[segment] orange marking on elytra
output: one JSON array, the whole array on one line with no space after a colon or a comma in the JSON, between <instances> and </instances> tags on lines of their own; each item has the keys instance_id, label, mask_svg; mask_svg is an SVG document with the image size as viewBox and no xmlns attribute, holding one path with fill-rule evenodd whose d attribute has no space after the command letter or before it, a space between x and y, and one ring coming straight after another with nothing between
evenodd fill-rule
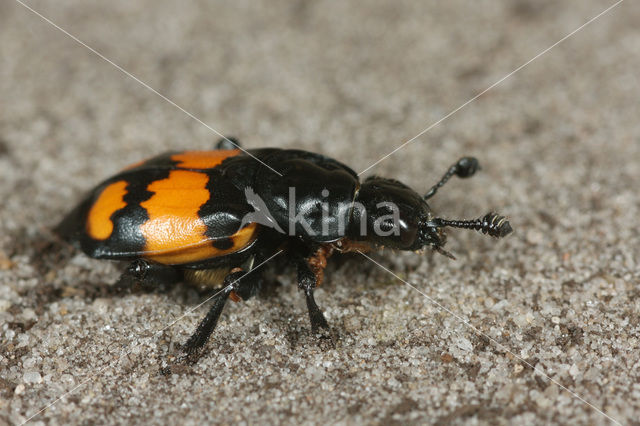
<instances>
[{"instance_id":1,"label":"orange marking on elytra","mask_svg":"<svg viewBox=\"0 0 640 426\"><path fill-rule=\"evenodd\" d=\"M141 230L146 240L145 251L154 252L162 252L173 251L177 248L200 245L205 239L206 226L197 213L202 205L208 201L210 194L206 187L209 178L206 174L181 170L173 170L166 179L159 180L151 183L147 189L155 195L140 204L147 211L149 218L145 223L141 225Z\"/></svg>"},{"instance_id":2,"label":"orange marking on elytra","mask_svg":"<svg viewBox=\"0 0 640 426\"><path fill-rule=\"evenodd\" d=\"M198 151L188 151L170 156L172 160L178 162L177 167L195 169L206 169L213 168L221 164L227 158L238 155L241 151L238 149L231 150Z\"/></svg>"},{"instance_id":3,"label":"orange marking on elytra","mask_svg":"<svg viewBox=\"0 0 640 426\"><path fill-rule=\"evenodd\" d=\"M149 219L140 227L146 241L145 249L145 257L164 264L181 264L194 262L211 258L234 252L246 246L255 238L256 224L250 224L230 237L233 243L229 249L221 250L213 247L211 238L206 235L207 226L198 214L200 209L209 199L211 195L206 187L210 177L203 173L184 170L172 170L167 178L151 183L147 189L155 195L140 204L147 211Z\"/></svg>"},{"instance_id":4,"label":"orange marking on elytra","mask_svg":"<svg viewBox=\"0 0 640 426\"><path fill-rule=\"evenodd\" d=\"M115 212L125 207L126 203L123 199L127 192L126 188L128 184L126 181L122 180L110 184L104 188L89 210L86 221L87 227L87 232L90 237L97 240L104 240L110 237L113 231L114 227L111 217Z\"/></svg>"}]
</instances>

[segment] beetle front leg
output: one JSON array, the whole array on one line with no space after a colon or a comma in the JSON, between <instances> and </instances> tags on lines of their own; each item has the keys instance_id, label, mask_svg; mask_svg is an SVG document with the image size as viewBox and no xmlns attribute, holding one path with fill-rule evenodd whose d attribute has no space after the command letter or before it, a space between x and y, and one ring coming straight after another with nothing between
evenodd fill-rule
<instances>
[{"instance_id":1,"label":"beetle front leg","mask_svg":"<svg viewBox=\"0 0 640 426\"><path fill-rule=\"evenodd\" d=\"M310 319L312 332L315 334L321 329L329 330L329 326L322 312L317 305L313 295L317 282L316 274L312 270L309 264L306 260L303 259L298 262L298 285L300 289L304 291Z\"/></svg>"}]
</instances>

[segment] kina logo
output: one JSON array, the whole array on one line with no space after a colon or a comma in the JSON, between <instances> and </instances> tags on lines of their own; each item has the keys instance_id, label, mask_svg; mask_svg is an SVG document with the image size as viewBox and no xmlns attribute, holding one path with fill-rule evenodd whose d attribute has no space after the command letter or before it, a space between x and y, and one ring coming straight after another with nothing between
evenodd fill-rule
<instances>
[{"instance_id":1,"label":"kina logo","mask_svg":"<svg viewBox=\"0 0 640 426\"><path fill-rule=\"evenodd\" d=\"M269 211L264 201L260 196L255 193L251 187L247 187L245 190L245 196L248 203L250 205L254 208L254 211L246 214L243 218L239 229L241 229L250 223L255 223L275 229L279 232L284 234L285 232L278 224Z\"/></svg>"}]
</instances>

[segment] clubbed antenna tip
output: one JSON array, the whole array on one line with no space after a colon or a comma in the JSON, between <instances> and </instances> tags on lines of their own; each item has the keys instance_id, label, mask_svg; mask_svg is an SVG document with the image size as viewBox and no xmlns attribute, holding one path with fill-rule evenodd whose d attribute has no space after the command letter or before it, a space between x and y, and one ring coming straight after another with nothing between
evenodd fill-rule
<instances>
[{"instance_id":1,"label":"clubbed antenna tip","mask_svg":"<svg viewBox=\"0 0 640 426\"><path fill-rule=\"evenodd\" d=\"M495 213L490 213L481 219L482 221L482 227L481 231L494 237L499 238L505 237L510 234L513 230L509 222L506 217L499 215Z\"/></svg>"},{"instance_id":2,"label":"clubbed antenna tip","mask_svg":"<svg viewBox=\"0 0 640 426\"><path fill-rule=\"evenodd\" d=\"M446 226L458 228L471 229L487 234L493 237L500 238L504 237L512 232L512 228L509 222L506 218L495 213L487 213L484 217L473 220L465 220L461 221L457 220L451 220L437 219L438 226Z\"/></svg>"},{"instance_id":3,"label":"clubbed antenna tip","mask_svg":"<svg viewBox=\"0 0 640 426\"><path fill-rule=\"evenodd\" d=\"M438 189L442 187L453 175L457 176L461 178L467 178L473 176L480 168L478 160L473 157L463 157L450 167L440 180L440 181L433 186L431 188L423 197L426 200L435 195Z\"/></svg>"}]
</instances>

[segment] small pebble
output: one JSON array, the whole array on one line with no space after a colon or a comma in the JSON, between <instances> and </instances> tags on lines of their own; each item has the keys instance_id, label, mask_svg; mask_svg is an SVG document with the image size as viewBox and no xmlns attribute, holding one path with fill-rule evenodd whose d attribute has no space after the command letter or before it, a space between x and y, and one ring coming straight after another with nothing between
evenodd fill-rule
<instances>
[{"instance_id":1,"label":"small pebble","mask_svg":"<svg viewBox=\"0 0 640 426\"><path fill-rule=\"evenodd\" d=\"M42 382L42 378L39 372L35 371L28 371L24 373L23 377L23 381L26 383L34 384Z\"/></svg>"}]
</instances>

